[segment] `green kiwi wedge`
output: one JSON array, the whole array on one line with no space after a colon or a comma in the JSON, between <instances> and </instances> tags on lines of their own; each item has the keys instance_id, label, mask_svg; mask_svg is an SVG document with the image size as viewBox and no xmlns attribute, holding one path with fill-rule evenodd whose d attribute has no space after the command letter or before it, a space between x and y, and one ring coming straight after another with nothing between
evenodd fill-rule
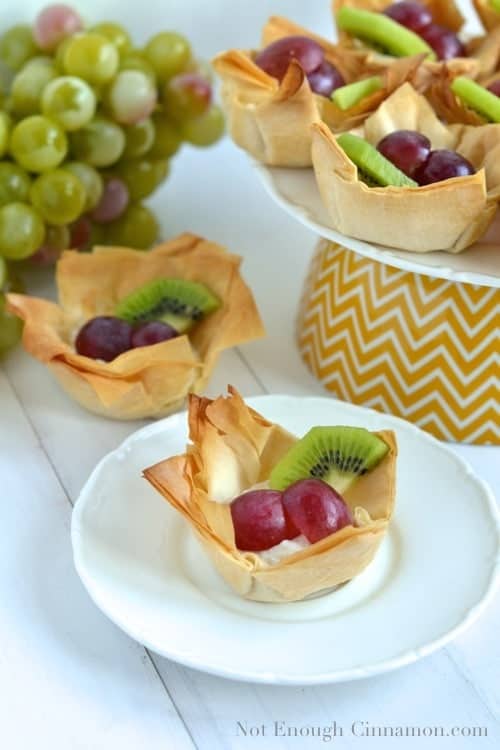
<instances>
[{"instance_id":1,"label":"green kiwi wedge","mask_svg":"<svg viewBox=\"0 0 500 750\"><path fill-rule=\"evenodd\" d=\"M141 286L119 302L115 310L116 316L124 319L133 324L157 320L165 322L173 327L180 333L184 333L205 316L220 307L220 302L214 294L203 284L183 279L169 278L160 278Z\"/></svg>"},{"instance_id":2,"label":"green kiwi wedge","mask_svg":"<svg viewBox=\"0 0 500 750\"><path fill-rule=\"evenodd\" d=\"M358 168L359 177L370 186L418 187L418 184L395 166L372 145L362 138L349 133L344 133L337 137L337 142L349 158Z\"/></svg>"},{"instance_id":3,"label":"green kiwi wedge","mask_svg":"<svg viewBox=\"0 0 500 750\"><path fill-rule=\"evenodd\" d=\"M388 452L389 447L383 440L364 428L341 426L327 427L319 426L313 428L291 448L274 468L270 476L270 487L274 490L283 490L297 481L308 478L316 478L325 481L341 494L345 491L364 474L374 468Z\"/></svg>"},{"instance_id":4,"label":"green kiwi wedge","mask_svg":"<svg viewBox=\"0 0 500 750\"><path fill-rule=\"evenodd\" d=\"M382 80L380 76L373 76L338 88L331 94L331 99L341 110L345 111L356 105L365 98L373 93L382 89L383 85Z\"/></svg>"},{"instance_id":5,"label":"green kiwi wedge","mask_svg":"<svg viewBox=\"0 0 500 750\"><path fill-rule=\"evenodd\" d=\"M388 54L398 57L403 57L426 53L430 59L435 59L435 54L429 45L419 36L384 14L346 6L342 6L337 15L337 25L339 29L347 32L354 36L385 50Z\"/></svg>"},{"instance_id":6,"label":"green kiwi wedge","mask_svg":"<svg viewBox=\"0 0 500 750\"><path fill-rule=\"evenodd\" d=\"M451 88L457 97L466 105L483 116L491 122L500 123L500 98L496 95L472 80L463 76L459 76L452 81Z\"/></svg>"},{"instance_id":7,"label":"green kiwi wedge","mask_svg":"<svg viewBox=\"0 0 500 750\"><path fill-rule=\"evenodd\" d=\"M489 3L490 7L494 10L500 13L500 0L490 0Z\"/></svg>"}]
</instances>

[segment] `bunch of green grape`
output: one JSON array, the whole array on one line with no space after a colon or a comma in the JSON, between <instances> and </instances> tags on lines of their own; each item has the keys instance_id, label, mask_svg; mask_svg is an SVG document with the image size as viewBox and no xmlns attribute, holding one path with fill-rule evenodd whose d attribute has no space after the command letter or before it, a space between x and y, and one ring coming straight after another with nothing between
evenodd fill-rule
<instances>
[{"instance_id":1,"label":"bunch of green grape","mask_svg":"<svg viewBox=\"0 0 500 750\"><path fill-rule=\"evenodd\" d=\"M187 38L172 31L158 32L140 49L134 47L128 31L117 23L104 22L86 29L77 11L65 5L51 5L40 12L32 26L16 25L0 36L0 354L19 334L19 326L13 326L5 309L3 292L10 272L5 263L29 259L34 265L52 264L66 247L82 251L96 244L114 244L146 249L157 239L158 225L153 213L142 202L167 178L170 160L184 141L197 146L209 146L221 137L224 127L221 109L213 104L209 68L194 58Z\"/></svg>"}]
</instances>

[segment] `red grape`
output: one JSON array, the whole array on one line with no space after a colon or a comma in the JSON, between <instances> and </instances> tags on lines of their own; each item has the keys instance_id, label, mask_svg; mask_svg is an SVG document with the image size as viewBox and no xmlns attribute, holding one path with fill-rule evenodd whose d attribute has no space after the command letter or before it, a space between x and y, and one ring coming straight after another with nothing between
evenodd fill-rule
<instances>
[{"instance_id":1,"label":"red grape","mask_svg":"<svg viewBox=\"0 0 500 750\"><path fill-rule=\"evenodd\" d=\"M297 536L299 532L293 527L288 527L282 503L282 492L270 490L251 490L237 497L231 504L231 512L235 535L235 542L238 549L246 551L260 551L268 549L287 539Z\"/></svg>"},{"instance_id":2,"label":"red grape","mask_svg":"<svg viewBox=\"0 0 500 750\"><path fill-rule=\"evenodd\" d=\"M90 320L80 329L75 342L76 351L81 355L96 359L110 361L131 348L131 338L132 328L130 324L124 320L110 316L99 316Z\"/></svg>"},{"instance_id":3,"label":"red grape","mask_svg":"<svg viewBox=\"0 0 500 750\"><path fill-rule=\"evenodd\" d=\"M492 93L500 97L500 79L497 79L488 85L487 89Z\"/></svg>"},{"instance_id":4,"label":"red grape","mask_svg":"<svg viewBox=\"0 0 500 750\"><path fill-rule=\"evenodd\" d=\"M83 215L72 224L70 228L70 248L76 250L82 250L86 248L90 242L92 231L92 224L88 216Z\"/></svg>"},{"instance_id":5,"label":"red grape","mask_svg":"<svg viewBox=\"0 0 500 750\"><path fill-rule=\"evenodd\" d=\"M431 150L431 143L427 137L415 131L405 130L399 130L389 134L380 141L377 147L378 151L402 171L410 177L427 159Z\"/></svg>"},{"instance_id":6,"label":"red grape","mask_svg":"<svg viewBox=\"0 0 500 750\"><path fill-rule=\"evenodd\" d=\"M324 59L324 53L320 45L310 38L303 36L288 36L280 39L272 43L257 54L254 60L256 64L270 75L280 80L283 78L291 61L296 60L300 65L307 76L320 66Z\"/></svg>"},{"instance_id":7,"label":"red grape","mask_svg":"<svg viewBox=\"0 0 500 750\"><path fill-rule=\"evenodd\" d=\"M383 11L385 15L409 29L417 33L432 23L432 15L429 10L419 2L407 1L403 1L392 4Z\"/></svg>"},{"instance_id":8,"label":"red grape","mask_svg":"<svg viewBox=\"0 0 500 750\"><path fill-rule=\"evenodd\" d=\"M345 81L343 77L336 67L324 60L319 67L307 76L311 89L315 93L329 98L333 91L340 87L345 85Z\"/></svg>"},{"instance_id":9,"label":"red grape","mask_svg":"<svg viewBox=\"0 0 500 750\"><path fill-rule=\"evenodd\" d=\"M429 45L434 51L439 60L447 60L452 58L466 56L466 51L464 45L454 32L436 24L432 24L420 31L420 35Z\"/></svg>"},{"instance_id":10,"label":"red grape","mask_svg":"<svg viewBox=\"0 0 500 750\"><path fill-rule=\"evenodd\" d=\"M64 4L56 4L45 7L40 13L35 20L33 31L33 36L39 48L45 51L52 51L64 39L83 29L83 24L82 20L74 9Z\"/></svg>"},{"instance_id":11,"label":"red grape","mask_svg":"<svg viewBox=\"0 0 500 750\"><path fill-rule=\"evenodd\" d=\"M353 518L350 510L342 498L331 486L319 479L304 479L297 482L286 489L283 494L283 505L286 517L290 519L299 531L312 543L319 541L347 525L353 525Z\"/></svg>"},{"instance_id":12,"label":"red grape","mask_svg":"<svg viewBox=\"0 0 500 750\"><path fill-rule=\"evenodd\" d=\"M161 321L152 321L140 324L134 327L131 337L131 347L134 348L152 345L175 338L180 334L170 325Z\"/></svg>"},{"instance_id":13,"label":"red grape","mask_svg":"<svg viewBox=\"0 0 500 750\"><path fill-rule=\"evenodd\" d=\"M91 218L98 223L108 223L120 217L126 209L129 203L129 191L127 186L123 180L116 178L111 178L105 182L103 193L99 202L91 214Z\"/></svg>"},{"instance_id":14,"label":"red grape","mask_svg":"<svg viewBox=\"0 0 500 750\"><path fill-rule=\"evenodd\" d=\"M445 149L440 149L431 152L426 162L413 175L415 180L421 185L425 185L456 177L470 175L475 173L475 169L471 163L459 154L453 151Z\"/></svg>"}]
</instances>

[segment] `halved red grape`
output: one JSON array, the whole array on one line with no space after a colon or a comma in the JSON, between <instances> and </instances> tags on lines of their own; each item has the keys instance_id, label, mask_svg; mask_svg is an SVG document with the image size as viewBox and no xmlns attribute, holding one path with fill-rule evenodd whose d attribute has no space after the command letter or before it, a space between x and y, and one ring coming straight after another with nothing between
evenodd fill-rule
<instances>
[{"instance_id":1,"label":"halved red grape","mask_svg":"<svg viewBox=\"0 0 500 750\"><path fill-rule=\"evenodd\" d=\"M431 150L431 144L428 138L422 134L415 131L405 130L399 130L389 134L380 141L377 147L378 151L402 171L406 174L411 177L414 173L427 159Z\"/></svg>"},{"instance_id":2,"label":"halved red grape","mask_svg":"<svg viewBox=\"0 0 500 750\"><path fill-rule=\"evenodd\" d=\"M407 1L403 0L395 3L386 8L383 13L407 28L417 33L432 23L432 15L429 10L419 2Z\"/></svg>"},{"instance_id":3,"label":"halved red grape","mask_svg":"<svg viewBox=\"0 0 500 750\"><path fill-rule=\"evenodd\" d=\"M488 85L487 89L492 93L499 97L500 97L500 79L497 79Z\"/></svg>"},{"instance_id":4,"label":"halved red grape","mask_svg":"<svg viewBox=\"0 0 500 750\"><path fill-rule=\"evenodd\" d=\"M293 527L288 527L282 503L282 493L278 491L263 489L249 491L236 498L231 505L231 512L235 535L235 542L238 549L245 551L260 551L269 549L287 539L295 537L300 533Z\"/></svg>"},{"instance_id":5,"label":"halved red grape","mask_svg":"<svg viewBox=\"0 0 500 750\"><path fill-rule=\"evenodd\" d=\"M131 335L131 347L134 348L152 345L177 337L179 334L177 330L168 324L161 321L149 321L135 326Z\"/></svg>"},{"instance_id":6,"label":"halved red grape","mask_svg":"<svg viewBox=\"0 0 500 750\"><path fill-rule=\"evenodd\" d=\"M324 59L324 52L319 44L306 36L297 35L282 38L272 43L256 55L254 62L270 75L280 80L283 78L291 61L295 60L300 64L306 75L310 74L320 66Z\"/></svg>"},{"instance_id":7,"label":"halved red grape","mask_svg":"<svg viewBox=\"0 0 500 750\"><path fill-rule=\"evenodd\" d=\"M438 149L431 152L427 160L413 175L414 179L421 185L425 185L456 177L474 174L475 170L472 164L466 159L456 152L446 149Z\"/></svg>"},{"instance_id":8,"label":"halved red grape","mask_svg":"<svg viewBox=\"0 0 500 750\"><path fill-rule=\"evenodd\" d=\"M80 354L95 359L110 361L131 348L132 326L124 320L111 316L99 316L90 320L80 329L75 342L76 351Z\"/></svg>"},{"instance_id":9,"label":"halved red grape","mask_svg":"<svg viewBox=\"0 0 500 750\"><path fill-rule=\"evenodd\" d=\"M419 34L429 45L434 51L439 60L447 60L452 58L466 56L466 51L464 45L455 33L437 24L431 24L420 31Z\"/></svg>"},{"instance_id":10,"label":"halved red grape","mask_svg":"<svg viewBox=\"0 0 500 750\"><path fill-rule=\"evenodd\" d=\"M283 494L283 504L285 515L308 540L311 544L324 538L346 526L354 523L351 512L343 499L331 486L319 479L304 479L297 482L286 489Z\"/></svg>"},{"instance_id":11,"label":"halved red grape","mask_svg":"<svg viewBox=\"0 0 500 750\"><path fill-rule=\"evenodd\" d=\"M319 67L307 76L311 89L315 93L329 98L336 89L345 85L345 81L343 77L336 67L324 60Z\"/></svg>"}]
</instances>

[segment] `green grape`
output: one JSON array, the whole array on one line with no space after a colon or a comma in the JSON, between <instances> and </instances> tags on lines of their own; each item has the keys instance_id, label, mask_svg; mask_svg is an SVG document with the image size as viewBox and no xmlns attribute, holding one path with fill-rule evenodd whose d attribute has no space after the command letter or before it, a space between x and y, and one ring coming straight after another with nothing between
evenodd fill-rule
<instances>
[{"instance_id":1,"label":"green grape","mask_svg":"<svg viewBox=\"0 0 500 750\"><path fill-rule=\"evenodd\" d=\"M113 78L118 70L119 58L116 47L102 35L93 33L83 33L74 36L66 48L63 59L63 65L65 72L69 75L82 78L91 84L99 86L108 82Z\"/></svg>"},{"instance_id":2,"label":"green grape","mask_svg":"<svg viewBox=\"0 0 500 750\"><path fill-rule=\"evenodd\" d=\"M16 202L25 202L28 198L31 184L31 180L26 171L16 164L8 161L4 161L0 163L0 207L9 203Z\"/></svg>"},{"instance_id":3,"label":"green grape","mask_svg":"<svg viewBox=\"0 0 500 750\"><path fill-rule=\"evenodd\" d=\"M129 52L132 46L132 42L130 36L124 27L118 24L111 22L103 22L93 26L90 30L90 32L99 34L104 37L115 46L120 56L122 56Z\"/></svg>"},{"instance_id":4,"label":"green grape","mask_svg":"<svg viewBox=\"0 0 500 750\"><path fill-rule=\"evenodd\" d=\"M28 171L41 172L54 168L60 164L66 155L68 147L66 135L58 124L44 116L34 115L21 120L13 129L10 140L10 152L17 162Z\"/></svg>"},{"instance_id":5,"label":"green grape","mask_svg":"<svg viewBox=\"0 0 500 750\"><path fill-rule=\"evenodd\" d=\"M103 181L101 176L97 170L88 164L81 162L69 162L64 164L64 169L70 172L79 179L85 188L86 196L86 200L84 210L86 212L94 208L100 201L103 191Z\"/></svg>"},{"instance_id":6,"label":"green grape","mask_svg":"<svg viewBox=\"0 0 500 750\"><path fill-rule=\"evenodd\" d=\"M72 76L62 76L54 79L44 88L41 101L43 114L59 123L64 130L69 131L77 130L87 124L94 116L97 104L96 95L90 86L82 79Z\"/></svg>"},{"instance_id":7,"label":"green grape","mask_svg":"<svg viewBox=\"0 0 500 750\"><path fill-rule=\"evenodd\" d=\"M15 71L19 70L28 59L37 53L37 48L29 25L16 25L4 33L0 38L0 58L10 69Z\"/></svg>"},{"instance_id":8,"label":"green grape","mask_svg":"<svg viewBox=\"0 0 500 750\"><path fill-rule=\"evenodd\" d=\"M63 169L57 169L42 175L35 180L30 191L31 202L41 215L48 223L58 226L66 225L76 220L82 214L86 200L85 186L74 174Z\"/></svg>"},{"instance_id":9,"label":"green grape","mask_svg":"<svg viewBox=\"0 0 500 750\"><path fill-rule=\"evenodd\" d=\"M183 36L175 32L160 32L151 38L146 45L144 52L147 59L153 67L159 80L163 82L169 78L184 70L191 60L191 50L188 40Z\"/></svg>"},{"instance_id":10,"label":"green grape","mask_svg":"<svg viewBox=\"0 0 500 750\"><path fill-rule=\"evenodd\" d=\"M57 70L50 57L35 57L27 62L14 78L11 91L12 107L16 114L25 116L38 113L40 110L40 98L43 91L46 86L51 80L57 76Z\"/></svg>"},{"instance_id":11,"label":"green grape","mask_svg":"<svg viewBox=\"0 0 500 750\"><path fill-rule=\"evenodd\" d=\"M6 112L0 111L0 157L3 157L7 150L9 141L9 137L12 123L10 117ZM1 191L1 184L0 189Z\"/></svg>"},{"instance_id":12,"label":"green grape","mask_svg":"<svg viewBox=\"0 0 500 750\"><path fill-rule=\"evenodd\" d=\"M0 294L0 356L3 356L6 352L17 344L22 334L23 324L20 318L6 310L6 299L4 294Z\"/></svg>"},{"instance_id":13,"label":"green grape","mask_svg":"<svg viewBox=\"0 0 500 750\"><path fill-rule=\"evenodd\" d=\"M187 141L193 145L202 147L211 145L221 138L224 132L224 117L221 109L217 106L212 106L205 115L198 118L186 121L181 125L180 130L183 139Z\"/></svg>"},{"instance_id":14,"label":"green grape","mask_svg":"<svg viewBox=\"0 0 500 750\"><path fill-rule=\"evenodd\" d=\"M120 62L119 70L121 71L132 70L142 72L146 74L156 86L156 76L154 68L152 66L139 51L132 51L123 57Z\"/></svg>"},{"instance_id":15,"label":"green grape","mask_svg":"<svg viewBox=\"0 0 500 750\"><path fill-rule=\"evenodd\" d=\"M143 156L152 147L155 136L155 130L153 122L151 118L146 118L140 122L129 126L124 127L125 139L125 147L123 153L123 158L128 159Z\"/></svg>"},{"instance_id":16,"label":"green grape","mask_svg":"<svg viewBox=\"0 0 500 750\"><path fill-rule=\"evenodd\" d=\"M78 160L87 162L94 167L106 167L115 163L122 155L125 145L125 135L123 129L111 120L98 115L89 123L81 129L71 134L71 146L73 154Z\"/></svg>"},{"instance_id":17,"label":"green grape","mask_svg":"<svg viewBox=\"0 0 500 750\"><path fill-rule=\"evenodd\" d=\"M115 170L117 175L125 182L128 188L131 201L139 201L151 194L166 175L164 161L159 162L148 159L137 159L119 164Z\"/></svg>"},{"instance_id":18,"label":"green grape","mask_svg":"<svg viewBox=\"0 0 500 750\"><path fill-rule=\"evenodd\" d=\"M64 58L67 48L74 37L70 36L62 40L57 46L54 56L54 63L56 67L60 72L64 73Z\"/></svg>"},{"instance_id":19,"label":"green grape","mask_svg":"<svg viewBox=\"0 0 500 750\"><path fill-rule=\"evenodd\" d=\"M4 258L0 255L0 292L3 291L6 285L8 276L8 271L7 264Z\"/></svg>"},{"instance_id":20,"label":"green grape","mask_svg":"<svg viewBox=\"0 0 500 750\"><path fill-rule=\"evenodd\" d=\"M21 260L32 255L43 242L45 234L45 228L41 217L35 209L24 203L16 202L3 206L0 210L0 254L11 260Z\"/></svg>"},{"instance_id":21,"label":"green grape","mask_svg":"<svg viewBox=\"0 0 500 750\"><path fill-rule=\"evenodd\" d=\"M155 136L152 147L148 155L154 158L169 158L175 154L180 147L182 139L178 128L167 119L164 113L155 113L152 118L155 131Z\"/></svg>"},{"instance_id":22,"label":"green grape","mask_svg":"<svg viewBox=\"0 0 500 750\"><path fill-rule=\"evenodd\" d=\"M128 247L139 249L147 249L157 240L159 229L157 221L154 215L147 207L140 204L132 204L121 217L105 226L105 238L107 244L114 244L119 246Z\"/></svg>"}]
</instances>

